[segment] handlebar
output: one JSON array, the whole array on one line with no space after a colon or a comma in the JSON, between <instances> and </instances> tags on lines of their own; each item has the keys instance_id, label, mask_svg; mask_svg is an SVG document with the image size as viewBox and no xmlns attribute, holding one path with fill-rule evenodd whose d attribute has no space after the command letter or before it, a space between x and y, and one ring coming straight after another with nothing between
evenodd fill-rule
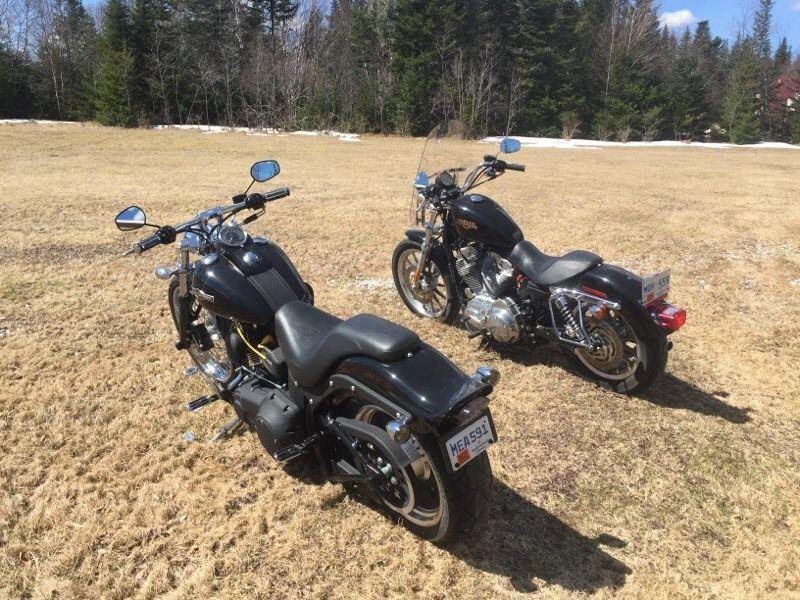
<instances>
[{"instance_id":1,"label":"handlebar","mask_svg":"<svg viewBox=\"0 0 800 600\"><path fill-rule=\"evenodd\" d=\"M505 169L514 171L525 172L526 167L522 164L516 164L508 163L505 165Z\"/></svg>"},{"instance_id":2,"label":"handlebar","mask_svg":"<svg viewBox=\"0 0 800 600\"><path fill-rule=\"evenodd\" d=\"M265 194L255 193L248 195L233 196L234 204L205 211L199 216L176 227L165 226L158 229L156 233L138 242L129 250L122 255L140 254L159 245L171 243L175 240L177 234L185 232L202 221L215 217L220 217L246 209L260 209L268 202L274 201L291 195L289 188L284 187Z\"/></svg>"}]
</instances>

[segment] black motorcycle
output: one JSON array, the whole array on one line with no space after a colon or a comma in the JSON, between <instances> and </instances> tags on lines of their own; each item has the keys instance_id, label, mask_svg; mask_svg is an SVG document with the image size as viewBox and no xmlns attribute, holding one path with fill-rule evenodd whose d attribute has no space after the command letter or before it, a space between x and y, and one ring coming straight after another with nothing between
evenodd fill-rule
<instances>
[{"instance_id":1,"label":"black motorcycle","mask_svg":"<svg viewBox=\"0 0 800 600\"><path fill-rule=\"evenodd\" d=\"M314 293L279 246L262 237L250 237L242 227L264 214L266 204L290 195L289 189L247 194L254 183L268 181L280 172L276 161L261 161L251 168L252 183L231 205L211 209L176 227L149 225L142 209L132 205L116 217L117 228L126 231L151 226L158 231L135 244L125 255L139 254L163 244L172 244L180 233L178 264L156 269L155 276L169 282L168 302L177 332L176 349L187 351L195 364L185 373L201 372L214 391L188 404L192 412L220 399L233 407L237 417L218 432L216 440L246 425L256 432L264 448L280 463L305 455L330 479L377 501L421 537L441 543L455 539L476 526L484 516L493 479L486 450L497 438L487 400L500 374L484 366L471 378L408 329L366 313L343 321L313 306ZM231 217L243 211L254 211L239 224Z\"/></svg>"},{"instance_id":2,"label":"black motorcycle","mask_svg":"<svg viewBox=\"0 0 800 600\"><path fill-rule=\"evenodd\" d=\"M645 390L664 372L671 343L667 338L685 323L686 311L666 302L671 272L643 278L621 268L603 263L602 257L587 251L574 251L562 256L549 256L525 239L520 228L502 207L486 196L471 191L509 171L525 171L525 167L488 154L458 185L458 174L467 170L450 162L463 148L461 124L451 121L436 127L427 138L415 186L412 208L415 222L423 228L409 230L393 253L392 268L397 291L409 309L416 314L446 322L460 321L474 338L481 336L497 346L522 345L532 347L548 341L558 343L580 370L620 392L632 394ZM520 149L519 141L508 137L500 142L500 153L513 153Z\"/></svg>"}]
</instances>

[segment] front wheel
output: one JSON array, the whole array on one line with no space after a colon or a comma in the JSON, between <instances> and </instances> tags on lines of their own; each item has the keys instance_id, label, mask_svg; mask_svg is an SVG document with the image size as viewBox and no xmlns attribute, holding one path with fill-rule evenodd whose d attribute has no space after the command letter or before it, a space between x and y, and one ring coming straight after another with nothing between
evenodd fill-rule
<instances>
[{"instance_id":1,"label":"front wheel","mask_svg":"<svg viewBox=\"0 0 800 600\"><path fill-rule=\"evenodd\" d=\"M601 319L588 313L584 318L586 330L595 345L592 350L567 346L561 346L569 358L585 375L601 382L617 392L632 395L643 392L658 379L665 369L668 353L666 336L653 334L644 321L647 316L624 310L620 311L607 310Z\"/></svg>"},{"instance_id":2,"label":"front wheel","mask_svg":"<svg viewBox=\"0 0 800 600\"><path fill-rule=\"evenodd\" d=\"M493 481L493 477L488 457L485 452L454 473L448 471L439 447L439 439L433 434L414 434L403 446L404 451L415 457L405 469L394 467L389 478L379 483L370 484L373 493L391 514L399 518L407 528L420 537L441 545L457 541L480 526L487 514ZM357 418L365 422L383 428L392 418L373 405L360 408ZM381 469L392 463L368 442L363 449L367 457L376 468Z\"/></svg>"},{"instance_id":3,"label":"front wheel","mask_svg":"<svg viewBox=\"0 0 800 600\"><path fill-rule=\"evenodd\" d=\"M169 305L176 329L180 335L181 310L188 310L187 321L190 331L190 341L186 349L196 366L216 392L225 387L234 377L234 369L224 339L226 322L199 305L194 297L190 295L188 303L182 299L177 279L170 283L169 292Z\"/></svg>"},{"instance_id":4,"label":"front wheel","mask_svg":"<svg viewBox=\"0 0 800 600\"><path fill-rule=\"evenodd\" d=\"M422 254L421 245L417 242L406 239L396 246L392 261L392 271L397 291L408 308L417 315L447 323L452 322L458 312L458 301L455 286L449 276L448 265L435 251L430 253L427 263L420 273L419 279L415 284L414 279Z\"/></svg>"}]
</instances>

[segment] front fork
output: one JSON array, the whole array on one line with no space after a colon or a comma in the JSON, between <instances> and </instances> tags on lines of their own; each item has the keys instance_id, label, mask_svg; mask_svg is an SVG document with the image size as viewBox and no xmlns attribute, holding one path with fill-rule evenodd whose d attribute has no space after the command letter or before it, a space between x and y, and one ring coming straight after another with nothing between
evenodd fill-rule
<instances>
[{"instance_id":1,"label":"front fork","mask_svg":"<svg viewBox=\"0 0 800 600\"><path fill-rule=\"evenodd\" d=\"M179 317L178 321L179 340L176 345L179 349L183 349L187 348L190 341L190 304L191 300L190 291L190 270L191 262L188 248L181 243L179 254L179 261L178 268L174 273L178 281L179 298L177 299L180 304L178 313Z\"/></svg>"},{"instance_id":2,"label":"front fork","mask_svg":"<svg viewBox=\"0 0 800 600\"><path fill-rule=\"evenodd\" d=\"M433 234L433 223L427 222L424 225L425 236L421 246L420 257L417 267L412 277L412 285L415 292L419 290L419 283L420 277L427 263L432 245L431 241Z\"/></svg>"}]
</instances>

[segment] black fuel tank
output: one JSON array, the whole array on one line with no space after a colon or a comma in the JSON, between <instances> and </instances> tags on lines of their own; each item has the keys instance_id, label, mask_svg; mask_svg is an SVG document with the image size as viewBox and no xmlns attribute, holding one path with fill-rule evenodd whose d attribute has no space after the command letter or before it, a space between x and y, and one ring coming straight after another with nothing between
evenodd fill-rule
<instances>
[{"instance_id":1,"label":"black fuel tank","mask_svg":"<svg viewBox=\"0 0 800 600\"><path fill-rule=\"evenodd\" d=\"M512 248L524 238L522 231L507 212L498 204L489 198L480 194L468 194L453 201L450 208L456 230L462 239L481 243L491 247L502 248Z\"/></svg>"},{"instance_id":2,"label":"black fuel tank","mask_svg":"<svg viewBox=\"0 0 800 600\"><path fill-rule=\"evenodd\" d=\"M212 313L239 321L261 325L270 323L280 306L290 301L310 301L309 290L286 254L276 245L262 238L255 240L249 238L242 248L224 248L218 253L208 255L199 261L195 269L192 283L198 302Z\"/></svg>"}]
</instances>

